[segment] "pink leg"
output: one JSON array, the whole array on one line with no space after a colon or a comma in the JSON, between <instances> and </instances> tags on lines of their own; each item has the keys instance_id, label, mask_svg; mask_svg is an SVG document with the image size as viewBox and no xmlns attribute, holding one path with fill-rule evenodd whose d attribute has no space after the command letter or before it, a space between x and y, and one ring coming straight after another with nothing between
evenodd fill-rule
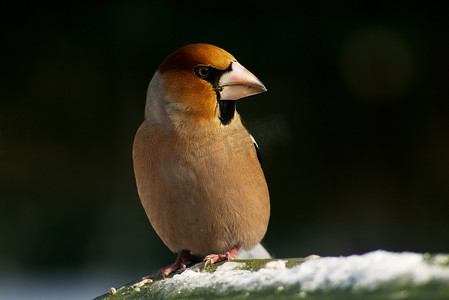
<instances>
[{"instance_id":1,"label":"pink leg","mask_svg":"<svg viewBox=\"0 0 449 300\"><path fill-rule=\"evenodd\" d=\"M186 264L192 261L195 257L188 252L190 251L184 250L179 253L177 258L174 264L171 266L167 268L163 268L157 271L157 273L159 273L164 277L175 271L180 268L184 269L186 268Z\"/></svg>"},{"instance_id":2,"label":"pink leg","mask_svg":"<svg viewBox=\"0 0 449 300\"><path fill-rule=\"evenodd\" d=\"M205 263L204 268L217 262L223 261L228 260L226 261L234 260L236 259L237 253L241 245L237 245L225 253L223 254L213 254L207 255L204 259Z\"/></svg>"}]
</instances>

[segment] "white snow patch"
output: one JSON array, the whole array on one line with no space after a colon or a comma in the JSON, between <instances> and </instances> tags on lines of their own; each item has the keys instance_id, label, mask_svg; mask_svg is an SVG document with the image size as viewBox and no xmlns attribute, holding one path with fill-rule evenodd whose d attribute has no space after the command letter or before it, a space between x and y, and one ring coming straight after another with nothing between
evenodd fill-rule
<instances>
[{"instance_id":1,"label":"white snow patch","mask_svg":"<svg viewBox=\"0 0 449 300\"><path fill-rule=\"evenodd\" d=\"M425 262L421 254L405 252L403 253L393 253L380 250L362 255L354 255L347 257L328 257L307 261L291 270L296 270L297 279L304 290L316 290L330 288L374 289L381 284L395 281L408 282L415 284L422 284L434 279L449 280L449 269L441 266L431 265Z\"/></svg>"},{"instance_id":2,"label":"white snow patch","mask_svg":"<svg viewBox=\"0 0 449 300\"><path fill-rule=\"evenodd\" d=\"M275 261L270 261L265 264L264 267L264 268L271 269L285 269L286 267L286 261L282 260L273 260Z\"/></svg>"},{"instance_id":3,"label":"white snow patch","mask_svg":"<svg viewBox=\"0 0 449 300\"><path fill-rule=\"evenodd\" d=\"M292 268L285 268L285 261L279 260L273 261L260 270L253 272L236 268L245 264L237 262L228 262L218 267L216 271L211 273L202 271L198 272L188 268L182 273L154 283L152 288L160 289L163 294L172 295L200 289L212 289L219 293L233 291L254 291L266 289L274 289L290 287L297 288L299 292L308 292L333 288L342 289L366 289L371 290L376 289L380 285L395 282L402 284L422 284L434 280L449 281L449 268L430 264L424 260L422 254L405 252L401 253L395 253L380 250L361 255L354 255L346 257L327 257L308 260Z\"/></svg>"}]
</instances>

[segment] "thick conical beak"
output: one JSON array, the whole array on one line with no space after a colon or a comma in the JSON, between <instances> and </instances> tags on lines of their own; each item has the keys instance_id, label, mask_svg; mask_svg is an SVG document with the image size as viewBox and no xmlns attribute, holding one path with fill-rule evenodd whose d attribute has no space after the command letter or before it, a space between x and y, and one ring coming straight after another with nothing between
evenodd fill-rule
<instances>
[{"instance_id":1,"label":"thick conical beak","mask_svg":"<svg viewBox=\"0 0 449 300\"><path fill-rule=\"evenodd\" d=\"M220 96L220 100L236 100L253 95L261 93L267 91L267 90L260 80L239 63L235 61L231 63L231 71L226 72L222 75L219 81Z\"/></svg>"}]
</instances>

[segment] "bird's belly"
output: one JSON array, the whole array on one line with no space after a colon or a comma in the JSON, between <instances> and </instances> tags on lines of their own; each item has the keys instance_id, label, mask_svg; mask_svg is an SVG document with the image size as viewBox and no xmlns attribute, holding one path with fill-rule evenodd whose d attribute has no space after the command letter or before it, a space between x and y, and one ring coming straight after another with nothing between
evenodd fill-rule
<instances>
[{"instance_id":1,"label":"bird's belly","mask_svg":"<svg viewBox=\"0 0 449 300\"><path fill-rule=\"evenodd\" d=\"M152 225L165 244L174 252L189 250L193 255L204 256L211 253L224 253L237 244L248 249L256 245L263 237L267 229L269 214L269 200L268 191L263 173L257 160L255 153L243 148L237 151L215 149L208 144L208 152L195 151L187 152L174 152L171 156L166 153L162 159L155 158L151 163L147 174L152 174L150 180L146 181L145 192L140 193L142 202Z\"/></svg>"}]
</instances>

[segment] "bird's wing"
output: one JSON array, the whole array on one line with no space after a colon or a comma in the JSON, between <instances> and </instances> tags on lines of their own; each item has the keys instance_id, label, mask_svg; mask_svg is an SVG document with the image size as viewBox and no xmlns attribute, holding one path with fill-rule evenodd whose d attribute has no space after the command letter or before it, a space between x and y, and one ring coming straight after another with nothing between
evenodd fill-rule
<instances>
[{"instance_id":1,"label":"bird's wing","mask_svg":"<svg viewBox=\"0 0 449 300\"><path fill-rule=\"evenodd\" d=\"M250 136L251 139L254 145L256 152L257 156L260 166L262 166L262 158L261 156L259 147L255 139L249 131L247 127L245 122L241 116L239 116L242 124Z\"/></svg>"}]
</instances>

